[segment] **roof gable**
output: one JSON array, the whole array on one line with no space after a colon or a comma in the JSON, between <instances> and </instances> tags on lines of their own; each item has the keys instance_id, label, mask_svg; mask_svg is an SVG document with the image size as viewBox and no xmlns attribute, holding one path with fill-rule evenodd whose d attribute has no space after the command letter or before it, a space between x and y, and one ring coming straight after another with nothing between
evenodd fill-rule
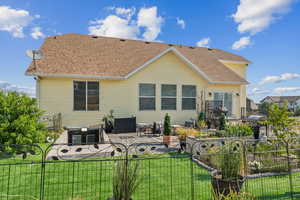
<instances>
[{"instance_id":1,"label":"roof gable","mask_svg":"<svg viewBox=\"0 0 300 200\"><path fill-rule=\"evenodd\" d=\"M111 79L126 79L161 56L170 51L174 52L178 56L196 72L207 80L212 83L218 83L247 84L247 82L220 62L219 59L234 60L238 62L251 63L242 57L220 50L195 47L191 47L176 45L171 45L153 42L146 42L134 40L125 40L116 38L98 37L94 37L86 35L72 34L52 37L47 38L41 48L45 56L40 60L36 60L36 65L31 64L26 73L28 75L44 76L63 77L84 78Z\"/></svg>"}]
</instances>

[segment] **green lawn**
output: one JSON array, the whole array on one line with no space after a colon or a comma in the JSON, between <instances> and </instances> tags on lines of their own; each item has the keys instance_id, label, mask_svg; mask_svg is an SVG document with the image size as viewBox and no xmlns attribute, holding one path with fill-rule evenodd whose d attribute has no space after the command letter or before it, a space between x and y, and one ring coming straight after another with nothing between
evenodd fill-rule
<instances>
[{"instance_id":1,"label":"green lawn","mask_svg":"<svg viewBox=\"0 0 300 200\"><path fill-rule=\"evenodd\" d=\"M194 191L195 200L202 200L211 199L211 188L209 172L191 162L189 158L185 155L175 157L174 155L165 154L160 156L145 156L139 160L141 169L142 182L135 195L133 200L148 200L152 199L159 200L187 200L192 199L192 187ZM69 161L53 161L46 163L45 174L45 184L44 193L45 199L69 200L73 199L82 200L82 199L89 200L98 199L105 200L112 195L112 187L111 178L113 173L112 168L114 161L106 158L103 160L86 160L79 162L75 160ZM12 159L0 160L0 191L0 199L18 199L20 200L39 199L41 182L41 165L34 162L40 158L37 156L27 158L31 161L22 161L21 158L13 159L14 164L11 163ZM249 192L253 194L259 199L289 199L289 181L288 176L261 178L248 180L244 188ZM295 192L300 192L300 172L293 174L293 184L295 188ZM194 173L191 177L191 169Z\"/></svg>"}]
</instances>

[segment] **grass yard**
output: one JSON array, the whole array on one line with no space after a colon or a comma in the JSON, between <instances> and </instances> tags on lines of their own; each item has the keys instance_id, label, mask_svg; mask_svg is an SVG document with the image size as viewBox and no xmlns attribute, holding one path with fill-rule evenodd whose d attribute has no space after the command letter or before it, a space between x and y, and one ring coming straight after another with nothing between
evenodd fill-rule
<instances>
[{"instance_id":1,"label":"grass yard","mask_svg":"<svg viewBox=\"0 0 300 200\"><path fill-rule=\"evenodd\" d=\"M158 156L147 156L139 159L141 170L142 183L134 196L134 200L166 200L170 199L175 200L187 200L192 199L192 191L194 191L195 200L211 200L211 188L209 172L193 163L190 160L186 155L176 156L169 154ZM107 158L107 160L85 160L79 162L75 160L71 161L52 161L46 163L44 181L45 185L44 190L44 199L49 200L105 200L112 195L112 177L114 161ZM9 200L16 199L21 200L39 199L40 195L41 179L41 164L29 163L18 158L14 164L9 164L4 160L0 160L0 199L5 199ZM248 180L244 187L248 192L254 194L259 199L289 199L289 194L290 188L288 176L278 176L276 177L261 178ZM300 173L295 173L293 177L294 192L300 192ZM39 160L37 156L31 160ZM193 173L191 177L191 169Z\"/></svg>"}]
</instances>

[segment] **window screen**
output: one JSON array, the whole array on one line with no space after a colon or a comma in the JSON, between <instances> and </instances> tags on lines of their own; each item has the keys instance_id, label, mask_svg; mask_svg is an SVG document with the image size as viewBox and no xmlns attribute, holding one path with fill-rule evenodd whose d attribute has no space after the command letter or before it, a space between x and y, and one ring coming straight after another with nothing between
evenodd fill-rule
<instances>
[{"instance_id":1,"label":"window screen","mask_svg":"<svg viewBox=\"0 0 300 200\"><path fill-rule=\"evenodd\" d=\"M196 86L192 85L183 85L182 88L182 110L196 110Z\"/></svg>"},{"instance_id":2,"label":"window screen","mask_svg":"<svg viewBox=\"0 0 300 200\"><path fill-rule=\"evenodd\" d=\"M139 110L155 110L155 84L139 84Z\"/></svg>"},{"instance_id":3,"label":"window screen","mask_svg":"<svg viewBox=\"0 0 300 200\"><path fill-rule=\"evenodd\" d=\"M176 103L177 89L176 85L162 85L161 88L161 110L176 110Z\"/></svg>"},{"instance_id":4,"label":"window screen","mask_svg":"<svg viewBox=\"0 0 300 200\"><path fill-rule=\"evenodd\" d=\"M74 110L77 111L87 111L85 110L92 111L99 110L99 82L94 82L78 81L74 81Z\"/></svg>"},{"instance_id":5,"label":"window screen","mask_svg":"<svg viewBox=\"0 0 300 200\"><path fill-rule=\"evenodd\" d=\"M85 111L86 109L86 82L80 81L74 81L74 110L79 111Z\"/></svg>"},{"instance_id":6,"label":"window screen","mask_svg":"<svg viewBox=\"0 0 300 200\"><path fill-rule=\"evenodd\" d=\"M95 111L99 110L99 82L88 82L87 105L89 111Z\"/></svg>"}]
</instances>

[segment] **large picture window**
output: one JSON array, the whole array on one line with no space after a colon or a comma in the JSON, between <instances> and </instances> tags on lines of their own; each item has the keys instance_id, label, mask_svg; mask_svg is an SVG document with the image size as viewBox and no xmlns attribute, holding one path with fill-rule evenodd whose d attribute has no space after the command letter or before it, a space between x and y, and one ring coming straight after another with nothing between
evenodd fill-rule
<instances>
[{"instance_id":1,"label":"large picture window","mask_svg":"<svg viewBox=\"0 0 300 200\"><path fill-rule=\"evenodd\" d=\"M176 85L172 85L165 84L161 85L161 110L176 110L176 105L177 89Z\"/></svg>"},{"instance_id":2,"label":"large picture window","mask_svg":"<svg viewBox=\"0 0 300 200\"><path fill-rule=\"evenodd\" d=\"M194 85L183 85L182 88L182 110L196 110L196 86Z\"/></svg>"},{"instance_id":3,"label":"large picture window","mask_svg":"<svg viewBox=\"0 0 300 200\"><path fill-rule=\"evenodd\" d=\"M233 106L232 93L222 92L215 92L214 95L214 99L215 101L219 101L223 103L224 108L226 108L228 112L228 116L232 116L233 108Z\"/></svg>"},{"instance_id":4,"label":"large picture window","mask_svg":"<svg viewBox=\"0 0 300 200\"><path fill-rule=\"evenodd\" d=\"M139 84L139 110L155 110L155 92L156 94L155 88L155 84Z\"/></svg>"},{"instance_id":5,"label":"large picture window","mask_svg":"<svg viewBox=\"0 0 300 200\"><path fill-rule=\"evenodd\" d=\"M77 111L98 111L99 109L99 82L81 81L74 81L73 85L74 93L74 110Z\"/></svg>"}]
</instances>

